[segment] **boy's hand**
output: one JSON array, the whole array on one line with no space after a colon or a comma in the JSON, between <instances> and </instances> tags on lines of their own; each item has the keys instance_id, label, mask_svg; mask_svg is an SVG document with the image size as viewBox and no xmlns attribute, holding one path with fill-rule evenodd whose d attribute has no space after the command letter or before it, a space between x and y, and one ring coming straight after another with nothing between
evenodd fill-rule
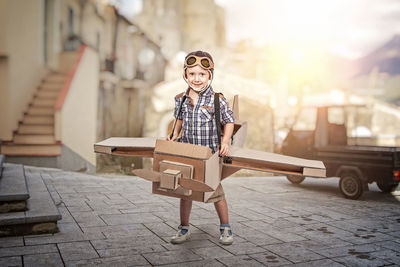
<instances>
[{"instance_id":1,"label":"boy's hand","mask_svg":"<svg viewBox=\"0 0 400 267\"><path fill-rule=\"evenodd\" d=\"M173 135L171 138L169 134L166 139L168 141L175 141L176 140L178 136L177 135Z\"/></svg>"},{"instance_id":2,"label":"boy's hand","mask_svg":"<svg viewBox=\"0 0 400 267\"><path fill-rule=\"evenodd\" d=\"M220 153L221 157L222 155L223 157L228 155L230 151L229 144L226 143L222 143L221 146Z\"/></svg>"}]
</instances>

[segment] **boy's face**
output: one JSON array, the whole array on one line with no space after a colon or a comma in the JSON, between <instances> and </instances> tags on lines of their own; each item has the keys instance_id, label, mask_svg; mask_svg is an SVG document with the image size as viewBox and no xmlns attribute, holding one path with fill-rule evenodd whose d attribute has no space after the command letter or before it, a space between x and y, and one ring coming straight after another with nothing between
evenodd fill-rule
<instances>
[{"instance_id":1,"label":"boy's face","mask_svg":"<svg viewBox=\"0 0 400 267\"><path fill-rule=\"evenodd\" d=\"M208 71L204 69L197 65L193 67L191 67L186 69L186 77L189 84L194 90L199 91L207 86L209 79L210 81L210 76Z\"/></svg>"}]
</instances>

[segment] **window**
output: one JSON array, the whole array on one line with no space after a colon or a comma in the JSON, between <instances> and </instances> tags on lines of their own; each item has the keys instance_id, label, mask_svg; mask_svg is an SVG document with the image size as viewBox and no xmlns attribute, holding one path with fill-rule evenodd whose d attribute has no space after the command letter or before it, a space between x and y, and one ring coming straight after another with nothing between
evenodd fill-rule
<instances>
[{"instance_id":1,"label":"window","mask_svg":"<svg viewBox=\"0 0 400 267\"><path fill-rule=\"evenodd\" d=\"M317 109L315 108L303 108L300 113L293 127L293 130L300 131L311 131L315 130Z\"/></svg>"}]
</instances>

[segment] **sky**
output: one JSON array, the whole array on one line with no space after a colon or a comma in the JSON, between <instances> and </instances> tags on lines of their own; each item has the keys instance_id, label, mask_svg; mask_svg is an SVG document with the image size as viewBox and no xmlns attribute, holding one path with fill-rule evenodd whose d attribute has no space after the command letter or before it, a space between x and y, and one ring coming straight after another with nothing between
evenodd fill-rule
<instances>
[{"instance_id":1,"label":"sky","mask_svg":"<svg viewBox=\"0 0 400 267\"><path fill-rule=\"evenodd\" d=\"M367 54L389 40L396 34L400 34L400 0L278 0L215 0L219 5L225 7L226 11L227 38L230 43L242 39L252 39L255 44L295 43L307 45L312 44L343 57L354 59Z\"/></svg>"},{"instance_id":2,"label":"sky","mask_svg":"<svg viewBox=\"0 0 400 267\"><path fill-rule=\"evenodd\" d=\"M391 39L393 35L400 34L400 0L214 0L218 4L226 9L226 19L227 41L231 44L243 39L251 39L255 45L273 44L312 45L346 58L353 59L361 57L365 55ZM140 12L142 0L120 0L124 12L129 16Z\"/></svg>"}]
</instances>

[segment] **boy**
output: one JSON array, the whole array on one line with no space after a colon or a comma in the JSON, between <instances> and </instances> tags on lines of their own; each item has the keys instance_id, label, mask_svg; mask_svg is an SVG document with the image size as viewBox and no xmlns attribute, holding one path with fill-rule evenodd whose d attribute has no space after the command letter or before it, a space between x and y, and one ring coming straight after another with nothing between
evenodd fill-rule
<instances>
[{"instance_id":1,"label":"boy","mask_svg":"<svg viewBox=\"0 0 400 267\"><path fill-rule=\"evenodd\" d=\"M230 109L226 99L220 93L220 110L221 124L224 125L224 133L219 149L216 124L214 114L214 92L211 86L212 78L213 80L214 63L211 55L206 52L201 51L197 51L188 54L185 59L184 66L183 77L189 86L186 92L175 96L175 107L174 116L176 121L174 131L171 138L169 135L166 139L172 141L176 140L181 129L183 130L180 142L190 143L198 145L209 146L213 153L220 153L221 157L229 155L229 144L233 132L234 124L234 119L232 110ZM207 202L214 203L214 205L220 220L220 244L229 245L233 243L233 237L229 221L227 204L221 183L215 192ZM190 238L189 219L193 201L180 199L180 216L181 224L178 229L178 233L171 239L171 243L177 244L182 243ZM183 103L179 113L179 108L184 94L186 94L186 98Z\"/></svg>"}]
</instances>

